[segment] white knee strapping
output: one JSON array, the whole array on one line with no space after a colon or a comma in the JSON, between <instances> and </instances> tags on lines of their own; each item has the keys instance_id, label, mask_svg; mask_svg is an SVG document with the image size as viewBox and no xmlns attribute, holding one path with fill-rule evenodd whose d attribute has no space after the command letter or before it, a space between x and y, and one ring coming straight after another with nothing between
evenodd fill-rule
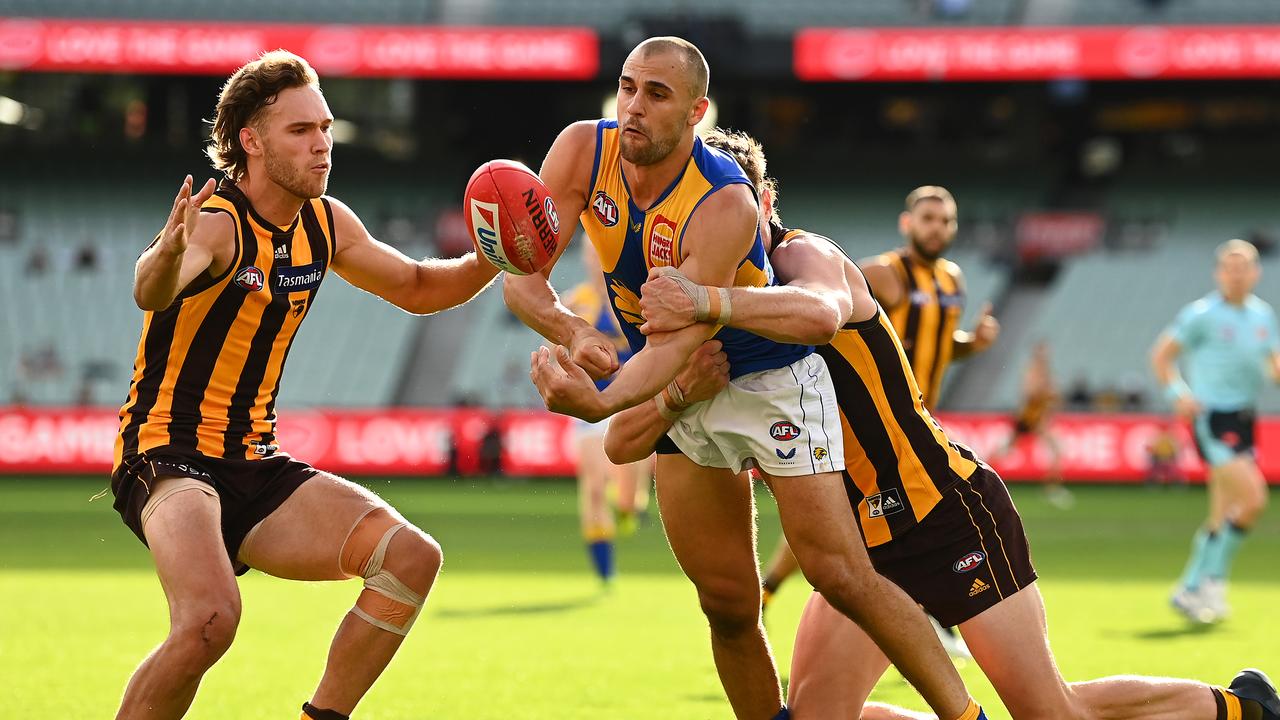
<instances>
[{"instance_id":1,"label":"white knee strapping","mask_svg":"<svg viewBox=\"0 0 1280 720\"><path fill-rule=\"evenodd\" d=\"M352 609L354 614L375 627L400 635L407 635L425 602L425 597L415 592L389 571L383 568L386 552L392 538L399 530L406 527L406 523L398 523L387 530L373 552L363 575L365 591ZM372 593L381 596L383 600L372 597Z\"/></svg>"}]
</instances>

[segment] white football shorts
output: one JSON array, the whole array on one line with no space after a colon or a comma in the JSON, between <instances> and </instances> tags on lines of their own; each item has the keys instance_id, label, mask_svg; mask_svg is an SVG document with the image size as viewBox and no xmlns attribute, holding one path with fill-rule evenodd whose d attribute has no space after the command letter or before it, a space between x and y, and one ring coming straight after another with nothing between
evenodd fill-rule
<instances>
[{"instance_id":1,"label":"white football shorts","mask_svg":"<svg viewBox=\"0 0 1280 720\"><path fill-rule=\"evenodd\" d=\"M771 476L799 476L844 470L843 437L833 384L825 361L818 354L811 354L786 367L747 374L733 380L715 398L690 406L668 432L668 438L692 461L704 467L727 468L739 473L753 464Z\"/></svg>"}]
</instances>

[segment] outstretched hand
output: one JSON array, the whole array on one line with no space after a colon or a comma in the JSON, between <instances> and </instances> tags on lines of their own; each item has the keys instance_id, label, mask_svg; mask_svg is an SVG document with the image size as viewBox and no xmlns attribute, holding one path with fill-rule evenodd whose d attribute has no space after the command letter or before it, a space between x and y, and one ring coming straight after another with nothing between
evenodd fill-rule
<instances>
[{"instance_id":1,"label":"outstretched hand","mask_svg":"<svg viewBox=\"0 0 1280 720\"><path fill-rule=\"evenodd\" d=\"M197 194L192 195L192 176L187 175L172 205L171 211L159 241L159 249L172 256L180 256L185 253L190 239L194 233L198 222L202 205L212 196L216 189L216 182L210 178Z\"/></svg>"}]
</instances>

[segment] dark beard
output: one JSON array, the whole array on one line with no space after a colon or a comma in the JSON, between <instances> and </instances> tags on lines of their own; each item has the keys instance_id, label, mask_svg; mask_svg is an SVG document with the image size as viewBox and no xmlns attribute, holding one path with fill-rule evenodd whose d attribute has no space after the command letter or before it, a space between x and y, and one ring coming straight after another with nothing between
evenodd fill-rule
<instances>
[{"instance_id":1,"label":"dark beard","mask_svg":"<svg viewBox=\"0 0 1280 720\"><path fill-rule=\"evenodd\" d=\"M914 239L910 239L909 243L912 250L921 257L931 263L937 261L945 251L945 246L940 252L930 252Z\"/></svg>"}]
</instances>

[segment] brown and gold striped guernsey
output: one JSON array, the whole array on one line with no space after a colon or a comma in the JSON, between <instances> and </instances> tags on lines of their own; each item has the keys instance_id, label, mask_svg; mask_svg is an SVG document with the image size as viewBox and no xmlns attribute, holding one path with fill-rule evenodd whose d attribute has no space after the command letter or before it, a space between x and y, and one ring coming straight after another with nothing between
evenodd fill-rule
<instances>
[{"instance_id":1,"label":"brown and gold striped guernsey","mask_svg":"<svg viewBox=\"0 0 1280 720\"><path fill-rule=\"evenodd\" d=\"M202 208L203 213L226 213L235 223L235 251L228 269L216 278L204 274L184 290L168 309L145 313L128 399L120 411L121 425L115 448L115 466L142 453L170 449L217 458L254 459L270 456L276 451L274 408L284 364L299 326L311 308L334 253L334 230L330 205L325 198L308 200L289 228L280 228L262 218L235 185L224 182Z\"/></svg>"},{"instance_id":2,"label":"brown and gold striped guernsey","mask_svg":"<svg viewBox=\"0 0 1280 720\"><path fill-rule=\"evenodd\" d=\"M924 518L942 498L943 493L975 472L978 463L970 450L950 440L926 408L900 342L883 310L870 319L845 325L830 344L816 348L828 365L837 396L845 447L845 483L851 500L857 502L859 519L868 548L893 540Z\"/></svg>"},{"instance_id":3,"label":"brown and gold striped guernsey","mask_svg":"<svg viewBox=\"0 0 1280 720\"><path fill-rule=\"evenodd\" d=\"M963 312L964 294L959 281L959 266L941 257L931 265L925 265L911 258L906 247L880 256L881 260L896 270L904 282L905 294L903 300L889 311L889 318L902 342L907 359L924 394L924 403L931 408L938 401L943 376L952 359L954 335Z\"/></svg>"}]
</instances>

